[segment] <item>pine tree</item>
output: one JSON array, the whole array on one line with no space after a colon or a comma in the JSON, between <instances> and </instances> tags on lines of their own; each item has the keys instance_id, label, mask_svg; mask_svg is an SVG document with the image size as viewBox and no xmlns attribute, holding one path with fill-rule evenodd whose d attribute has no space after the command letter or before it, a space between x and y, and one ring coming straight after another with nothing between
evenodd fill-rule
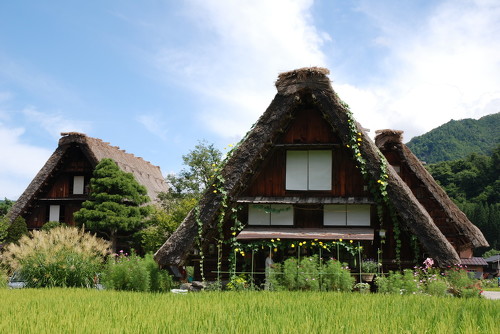
<instances>
[{"instance_id":1,"label":"pine tree","mask_svg":"<svg viewBox=\"0 0 500 334\"><path fill-rule=\"evenodd\" d=\"M116 253L117 241L118 232L129 232L137 230L141 225L151 210L150 206L143 205L150 201L145 187L139 184L131 173L123 172L112 159L103 159L95 168L90 184L90 198L82 204L82 208L74 214L76 222L83 225L90 230L103 233L107 235L112 244L112 250Z\"/></svg>"},{"instance_id":2,"label":"pine tree","mask_svg":"<svg viewBox=\"0 0 500 334\"><path fill-rule=\"evenodd\" d=\"M19 216L13 221L7 229L7 237L5 238L5 242L7 243L18 242L20 238L24 235L27 235L28 233L27 225L25 220L23 217Z\"/></svg>"}]
</instances>

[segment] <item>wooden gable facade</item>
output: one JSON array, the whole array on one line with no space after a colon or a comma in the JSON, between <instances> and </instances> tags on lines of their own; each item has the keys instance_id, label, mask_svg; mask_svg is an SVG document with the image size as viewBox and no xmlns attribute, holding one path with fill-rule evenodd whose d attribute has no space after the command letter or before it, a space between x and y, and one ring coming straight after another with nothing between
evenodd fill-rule
<instances>
[{"instance_id":1,"label":"wooden gable facade","mask_svg":"<svg viewBox=\"0 0 500 334\"><path fill-rule=\"evenodd\" d=\"M138 182L145 186L152 201L156 200L157 193L169 190L159 167L155 166L144 160L99 139L90 137L80 133L62 133L62 137L59 141L58 147L11 209L9 213L11 222L19 216L25 218L29 230L41 228L44 224L50 221L56 221L70 225L76 225L72 215L81 208L83 202L88 199L90 181L95 166L104 158L112 158L123 171L132 173Z\"/></svg>"},{"instance_id":2,"label":"wooden gable facade","mask_svg":"<svg viewBox=\"0 0 500 334\"><path fill-rule=\"evenodd\" d=\"M191 211L180 226L155 254L156 261L162 266L195 264L199 280L201 267L207 279L226 277L236 250L235 245L245 246L261 243L262 247L236 256L236 271L246 271L251 264L254 270L263 271L265 254L269 252L268 245L276 251L278 261L290 256L305 255L320 251L322 256L338 258L354 265L360 261L332 250L318 245L343 241L363 250L359 257L377 259L384 264L384 270L413 266L426 257L432 257L441 267L460 263L458 251L444 235L448 230L441 230L432 219L441 213L429 212L416 196L410 179L402 179L359 124L352 120L348 108L332 90L326 69L306 68L281 74L276 84L278 92L270 106L228 158L221 172L222 183L207 190L196 209ZM372 186L385 173L387 201L381 200ZM352 125L356 132L359 155L363 160L364 176L351 146ZM296 248L303 240L308 247Z\"/></svg>"}]
</instances>

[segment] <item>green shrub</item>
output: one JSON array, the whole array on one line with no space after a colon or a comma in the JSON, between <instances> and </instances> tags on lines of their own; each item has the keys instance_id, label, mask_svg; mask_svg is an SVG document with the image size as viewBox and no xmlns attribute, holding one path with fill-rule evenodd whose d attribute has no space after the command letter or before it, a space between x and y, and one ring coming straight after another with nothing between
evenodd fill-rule
<instances>
[{"instance_id":1,"label":"green shrub","mask_svg":"<svg viewBox=\"0 0 500 334\"><path fill-rule=\"evenodd\" d=\"M300 262L298 270L297 281L297 289L303 290L314 291L318 291L320 287L319 270L318 256L314 254L314 256L303 258Z\"/></svg>"},{"instance_id":2,"label":"green shrub","mask_svg":"<svg viewBox=\"0 0 500 334\"><path fill-rule=\"evenodd\" d=\"M351 275L349 270L346 264L333 259L331 259L323 266L322 271L324 273L323 278L323 285L324 289L328 291L342 291L344 292L351 291L355 280Z\"/></svg>"},{"instance_id":3,"label":"green shrub","mask_svg":"<svg viewBox=\"0 0 500 334\"><path fill-rule=\"evenodd\" d=\"M109 243L99 238L72 227L58 227L48 231L33 231L30 236L22 236L18 244L12 243L7 246L2 258L3 263L11 273L18 271L26 281L28 287L88 287L93 286L95 277L101 270L104 257L108 253Z\"/></svg>"},{"instance_id":4,"label":"green shrub","mask_svg":"<svg viewBox=\"0 0 500 334\"><path fill-rule=\"evenodd\" d=\"M171 275L165 270L161 270L156 262L154 261L152 253L148 253L144 258L145 265L148 271L149 275L149 283L150 281L149 291L154 292L167 292L174 288L178 285L173 279Z\"/></svg>"},{"instance_id":5,"label":"green shrub","mask_svg":"<svg viewBox=\"0 0 500 334\"><path fill-rule=\"evenodd\" d=\"M61 225L61 223L57 221L49 221L42 226L41 230L44 231L48 231L54 228L62 226Z\"/></svg>"},{"instance_id":6,"label":"green shrub","mask_svg":"<svg viewBox=\"0 0 500 334\"><path fill-rule=\"evenodd\" d=\"M141 291L150 291L150 276L148 268L145 262L140 257L135 254L129 255L120 250L120 253L109 258L102 280L103 284L106 288L118 290Z\"/></svg>"},{"instance_id":7,"label":"green shrub","mask_svg":"<svg viewBox=\"0 0 500 334\"><path fill-rule=\"evenodd\" d=\"M471 278L466 270L460 266L457 266L446 271L444 276L449 284L450 286L450 291L453 295L461 297L463 293L470 294L468 290L464 292L464 289L472 287L477 284L481 284L478 280Z\"/></svg>"},{"instance_id":8,"label":"green shrub","mask_svg":"<svg viewBox=\"0 0 500 334\"><path fill-rule=\"evenodd\" d=\"M6 244L7 243L16 243L20 240L22 236L27 235L28 235L28 232L27 225L24 218L20 216L19 216L8 226L7 231L7 235L5 239Z\"/></svg>"},{"instance_id":9,"label":"green shrub","mask_svg":"<svg viewBox=\"0 0 500 334\"><path fill-rule=\"evenodd\" d=\"M435 296L449 296L448 289L448 285L445 280L441 279L437 279L429 282L426 284L425 291L428 294Z\"/></svg>"}]
</instances>

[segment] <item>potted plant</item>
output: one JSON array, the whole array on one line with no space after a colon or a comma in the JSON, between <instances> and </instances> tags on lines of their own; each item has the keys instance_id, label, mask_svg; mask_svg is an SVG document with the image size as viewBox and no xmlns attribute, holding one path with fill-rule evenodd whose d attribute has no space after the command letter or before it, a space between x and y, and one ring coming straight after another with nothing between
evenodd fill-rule
<instances>
[{"instance_id":1,"label":"potted plant","mask_svg":"<svg viewBox=\"0 0 500 334\"><path fill-rule=\"evenodd\" d=\"M354 285L353 289L354 291L358 291L359 293L366 294L370 292L370 285L367 283L358 283Z\"/></svg>"},{"instance_id":2,"label":"potted plant","mask_svg":"<svg viewBox=\"0 0 500 334\"><path fill-rule=\"evenodd\" d=\"M374 275L377 273L380 266L380 263L377 262L371 259L366 259L361 262L361 268L362 278L365 282L369 282L373 281Z\"/></svg>"}]
</instances>

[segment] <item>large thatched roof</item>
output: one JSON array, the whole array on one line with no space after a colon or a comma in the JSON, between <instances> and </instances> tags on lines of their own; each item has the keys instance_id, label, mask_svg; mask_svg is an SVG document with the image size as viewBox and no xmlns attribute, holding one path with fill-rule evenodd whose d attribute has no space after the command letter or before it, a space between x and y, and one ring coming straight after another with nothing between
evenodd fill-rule
<instances>
[{"instance_id":1,"label":"large thatched roof","mask_svg":"<svg viewBox=\"0 0 500 334\"><path fill-rule=\"evenodd\" d=\"M313 108L319 110L346 146L349 142L348 110L331 87L327 69L313 67L300 69L280 74L276 84L278 92L270 105L228 160L222 171L230 203L227 209L234 207L237 198L248 183L280 135L293 118L296 111L305 108ZM392 204L405 227L416 235L427 252L442 265L452 265L460 262L459 257L455 250L436 226L427 212L404 182L393 169L389 167L387 192ZM184 263L198 236L198 229L194 209L188 215L180 226L157 252L154 258L162 265ZM212 189L208 189L199 204L199 217L203 225L203 243L216 229L216 221L221 208L222 197ZM381 159L385 159L360 125L356 123L357 131L362 135L361 149L369 176L378 179L381 174Z\"/></svg>"},{"instance_id":2,"label":"large thatched roof","mask_svg":"<svg viewBox=\"0 0 500 334\"><path fill-rule=\"evenodd\" d=\"M397 130L386 129L376 131L377 135L375 141L378 148L392 152L397 154L401 163L405 165L426 189L429 195L445 215L448 223L453 225L458 231L458 235L465 239L468 247L488 247L489 245L482 233L474 224L472 224L466 216L449 197L446 193L437 183L420 161L402 141L402 137L403 131Z\"/></svg>"},{"instance_id":3,"label":"large thatched roof","mask_svg":"<svg viewBox=\"0 0 500 334\"><path fill-rule=\"evenodd\" d=\"M112 158L122 170L133 174L137 181L145 187L151 200L156 200L158 193L169 190L162 174L160 168L141 158L128 153L116 146L112 146L108 143L96 138L90 137L81 133L71 132L69 133L62 133L57 148L20 197L16 202L10 211L10 218L13 220L22 213L33 200L41 187L55 171L57 166L68 149L72 147L78 146L88 158L93 166L97 165L103 158Z\"/></svg>"}]
</instances>

